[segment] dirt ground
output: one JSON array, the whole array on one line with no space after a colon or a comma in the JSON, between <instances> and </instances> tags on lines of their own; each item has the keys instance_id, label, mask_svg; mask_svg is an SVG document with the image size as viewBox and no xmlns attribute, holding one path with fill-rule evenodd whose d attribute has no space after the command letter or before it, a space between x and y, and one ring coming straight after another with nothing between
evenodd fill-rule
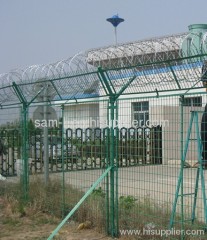
<instances>
[{"instance_id":1,"label":"dirt ground","mask_svg":"<svg viewBox=\"0 0 207 240\"><path fill-rule=\"evenodd\" d=\"M50 234L55 228L58 224L59 220L45 213L39 212L33 212L31 208L25 212L16 214L11 211L11 207L5 199L0 198L0 240L42 240L47 239ZM102 234L97 232L95 228L83 229L77 229L81 225L72 221L65 224L65 225L54 239L59 240L96 240L100 239L107 240L113 239Z\"/></svg>"}]
</instances>

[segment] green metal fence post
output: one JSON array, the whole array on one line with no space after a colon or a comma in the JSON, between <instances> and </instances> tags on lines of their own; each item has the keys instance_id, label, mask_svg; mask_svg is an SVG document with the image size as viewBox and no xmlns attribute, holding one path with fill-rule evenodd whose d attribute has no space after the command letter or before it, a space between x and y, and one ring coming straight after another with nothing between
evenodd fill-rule
<instances>
[{"instance_id":1,"label":"green metal fence post","mask_svg":"<svg viewBox=\"0 0 207 240\"><path fill-rule=\"evenodd\" d=\"M115 235L118 236L119 234L119 207L118 188L118 174L119 158L119 129L117 125L116 130L116 144L115 142L116 146L116 150L115 154L116 158L115 171L116 176L115 178L116 184L116 188L115 205L116 219L115 221L117 225L116 226L115 231ZM116 101L116 120L118 120L118 101Z\"/></svg>"},{"instance_id":2,"label":"green metal fence post","mask_svg":"<svg viewBox=\"0 0 207 240\"><path fill-rule=\"evenodd\" d=\"M29 184L29 179L28 160L28 108L31 103L36 99L41 92L42 90L37 93L32 99L30 102L27 102L27 100L22 92L20 87L14 82L13 81L12 86L19 100L22 105L22 117L21 121L22 127L22 135L23 139L22 150L22 157L23 173L20 178L23 186L24 197L25 201L28 200Z\"/></svg>"},{"instance_id":3,"label":"green metal fence post","mask_svg":"<svg viewBox=\"0 0 207 240\"><path fill-rule=\"evenodd\" d=\"M22 130L23 142L22 149L23 167L23 174L21 175L21 179L23 186L24 196L24 200L26 201L28 200L29 184L29 180L28 163L28 128L27 124L28 116L28 109L26 105L27 104L23 104L23 113L22 126Z\"/></svg>"},{"instance_id":4,"label":"green metal fence post","mask_svg":"<svg viewBox=\"0 0 207 240\"><path fill-rule=\"evenodd\" d=\"M108 215L110 214L109 207L110 203L109 205L109 176L108 174L106 177L106 231L109 235L110 234L109 219L110 216ZM106 144L106 149L105 147L106 153L106 167L108 168L110 163L109 162L109 153L108 149L110 145L110 138L109 140L110 133L109 135L110 130L109 127L108 127L107 127L107 131ZM108 126L109 126L109 100L107 103L107 126Z\"/></svg>"},{"instance_id":5,"label":"green metal fence post","mask_svg":"<svg viewBox=\"0 0 207 240\"><path fill-rule=\"evenodd\" d=\"M180 116L181 120L180 127L180 132L181 142L180 140L181 148L180 152L181 162L181 231L181 239L184 239L185 236L183 235L184 225L184 205L183 192L184 194L183 185L183 176L184 164L185 158L183 156L183 146L184 140L183 136L184 132L184 118L183 113L184 115L183 108L184 97L183 94L180 98Z\"/></svg>"},{"instance_id":6,"label":"green metal fence post","mask_svg":"<svg viewBox=\"0 0 207 240\"><path fill-rule=\"evenodd\" d=\"M114 123L117 123L118 117L118 112L117 101L119 97L136 78L136 76L132 76L120 89L117 93L110 78L106 70L105 72L100 66L98 69L98 76L104 89L106 93L109 97L109 101L108 112L109 116L108 120L110 127L110 164L111 168L110 175L110 229L109 234L114 237L119 235L118 234L118 212L119 208L118 203L118 158L117 141L118 133L117 128ZM115 142L115 138L116 136L116 140Z\"/></svg>"},{"instance_id":7,"label":"green metal fence post","mask_svg":"<svg viewBox=\"0 0 207 240\"><path fill-rule=\"evenodd\" d=\"M64 150L65 143L64 136L64 105L61 106L62 112L62 119L61 136L61 141L62 147L61 151L62 159L62 217L66 216L65 215L65 167Z\"/></svg>"},{"instance_id":8,"label":"green metal fence post","mask_svg":"<svg viewBox=\"0 0 207 240\"><path fill-rule=\"evenodd\" d=\"M110 174L109 178L107 175L106 184L106 215L107 213L106 220L107 232L108 234L113 236L113 232L114 220L113 214L114 204L114 193L111 189L112 183L114 183L114 179L113 172L114 170L110 169ZM111 163L113 151L113 147L112 143L115 139L112 139L113 129L112 131L113 127L110 124L114 114L114 110L112 106L114 105L114 103L111 98L110 100L109 98L107 109L107 122L109 129L109 131L107 135L107 141L109 141L109 145L106 146L111 146L107 150L107 168L108 166L112 167ZM103 70L100 66L98 69L98 76L103 87L107 95L111 96L114 94L113 93L107 80ZM110 182L109 180L110 177Z\"/></svg>"},{"instance_id":9,"label":"green metal fence post","mask_svg":"<svg viewBox=\"0 0 207 240\"><path fill-rule=\"evenodd\" d=\"M107 113L108 111L108 116L107 116L109 128L109 134L110 132L109 141L110 146L109 150L110 154L109 155L110 160L109 163L111 168L110 173L110 193L108 197L110 197L109 203L110 201L109 208L110 208L109 213L109 228L108 233L112 236L114 237L118 235L118 218L115 218L115 216L118 216L117 208L119 207L115 205L118 204L118 185L115 189L115 184L117 185L118 183L119 182L115 180L115 171L117 172L118 171L117 167L115 170L115 162L116 157L115 126L115 122L118 120L116 119L117 113L117 104L116 104L118 96L115 91L112 84L109 80L107 76L101 67L98 68L99 78L100 79L102 86L106 89L108 96L109 94L109 103Z\"/></svg>"},{"instance_id":10,"label":"green metal fence post","mask_svg":"<svg viewBox=\"0 0 207 240\"><path fill-rule=\"evenodd\" d=\"M110 173L110 228L111 236L116 236L115 223L115 196L114 198L115 190L114 167L115 155L115 151L114 130L115 119L114 115L116 106L115 104L115 100L113 96L111 96L109 101L110 105L109 104L110 112L110 122L109 120L110 126L110 164L111 168Z\"/></svg>"},{"instance_id":11,"label":"green metal fence post","mask_svg":"<svg viewBox=\"0 0 207 240\"><path fill-rule=\"evenodd\" d=\"M23 174L21 174L20 179L23 186L24 200L26 201L28 200L29 182L28 162L28 124L27 126L28 118L28 105L26 100L24 96L21 91L21 90L15 82L13 82L12 86L21 103L22 103L22 115L23 115L21 120L22 128L22 135L23 139L22 150L22 158Z\"/></svg>"}]
</instances>

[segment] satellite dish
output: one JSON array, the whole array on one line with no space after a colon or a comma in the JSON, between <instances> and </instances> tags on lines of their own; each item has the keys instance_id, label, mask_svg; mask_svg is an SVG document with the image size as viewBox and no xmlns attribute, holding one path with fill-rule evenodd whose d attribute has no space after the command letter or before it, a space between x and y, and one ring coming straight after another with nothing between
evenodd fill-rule
<instances>
[{"instance_id":1,"label":"satellite dish","mask_svg":"<svg viewBox=\"0 0 207 240\"><path fill-rule=\"evenodd\" d=\"M56 93L55 89L54 88L51 83L47 82L43 82L45 81L41 82L38 82L34 84L33 91L37 94L39 92L41 93L37 96L37 100L42 102L42 100L43 102L45 97L47 100L51 100L55 97Z\"/></svg>"},{"instance_id":2,"label":"satellite dish","mask_svg":"<svg viewBox=\"0 0 207 240\"><path fill-rule=\"evenodd\" d=\"M54 108L50 106L47 106L47 110L46 115L47 113L47 119L44 119L44 106L38 106L35 110L33 114L33 119L34 123L38 125L38 126L35 127L42 127L44 122L44 124L51 124L51 126L49 127L53 127L57 126L57 121L58 119L57 114Z\"/></svg>"}]
</instances>

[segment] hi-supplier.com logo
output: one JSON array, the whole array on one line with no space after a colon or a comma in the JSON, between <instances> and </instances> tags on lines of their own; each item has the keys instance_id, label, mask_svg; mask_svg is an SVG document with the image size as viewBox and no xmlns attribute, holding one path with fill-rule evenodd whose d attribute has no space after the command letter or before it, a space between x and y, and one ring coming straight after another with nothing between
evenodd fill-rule
<instances>
[{"instance_id":1,"label":"hi-supplier.com logo","mask_svg":"<svg viewBox=\"0 0 207 240\"><path fill-rule=\"evenodd\" d=\"M121 236L149 236L147 237L154 236L159 236L163 237L163 236L167 237L172 236L185 236L183 235L190 236L203 236L205 233L205 231L200 229L194 229L196 230L191 229L183 230L173 228L169 229L155 229L154 227L150 227L146 225L146 226L141 229L137 229L123 230L125 229L119 230Z\"/></svg>"}]
</instances>

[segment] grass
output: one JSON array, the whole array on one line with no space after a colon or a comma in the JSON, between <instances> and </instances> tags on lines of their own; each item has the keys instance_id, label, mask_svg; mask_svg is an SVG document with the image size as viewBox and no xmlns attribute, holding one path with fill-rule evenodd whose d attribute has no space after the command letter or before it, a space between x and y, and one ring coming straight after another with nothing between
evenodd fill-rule
<instances>
[{"instance_id":1,"label":"grass","mask_svg":"<svg viewBox=\"0 0 207 240\"><path fill-rule=\"evenodd\" d=\"M39 176L33 176L30 182L29 200L26 204L22 197L21 185L18 183L14 183L0 182L0 201L4 201L4 204L0 204L0 208L4 207L5 216L2 222L2 225L6 225L10 228L22 226L24 224L23 217L29 217L29 221L31 221L31 225L40 226L50 224L56 225L59 224L63 216L66 216L69 212L85 193L69 185L65 185L65 204L63 212L62 199L62 188L60 180L51 180L46 187ZM148 197L136 198L133 196L128 195L119 197L119 209L118 213L119 223L119 229L143 229L147 227L151 227L154 229L168 229L168 226L171 212L170 209L170 205L166 203L160 204L155 203ZM106 195L104 190L99 187L95 190L81 206L70 220L75 222L82 223L87 221L91 221L91 227L95 228L99 231L105 231L106 221ZM185 224L185 229L201 229L202 223L197 222L193 225L189 224ZM150 239L149 236L130 236L121 238L128 239ZM198 237L188 236L185 240L198 238ZM180 239L180 236L173 237L166 239L168 239ZM159 236L153 236L153 239L163 239ZM179 223L175 227L180 230ZM175 219L180 220L179 215ZM207 236L205 235L203 239Z\"/></svg>"},{"instance_id":2,"label":"grass","mask_svg":"<svg viewBox=\"0 0 207 240\"><path fill-rule=\"evenodd\" d=\"M84 192L76 189L69 185L66 186L65 191L65 205L63 211L62 196L62 186L60 181L56 179L49 181L49 183L46 187L40 176L32 176L30 183L29 190L29 200L25 203L22 192L20 183L0 182L0 195L4 200L6 204L6 210L8 218L4 220L6 224L14 225L19 222L19 218L27 216L33 221L37 224L48 224L46 223L58 224L62 218L69 213L84 194ZM72 217L71 220L78 222L83 222L88 220L92 222L94 227L101 231L105 223L105 195L101 192L95 190L92 194L82 205Z\"/></svg>"},{"instance_id":3,"label":"grass","mask_svg":"<svg viewBox=\"0 0 207 240\"><path fill-rule=\"evenodd\" d=\"M171 208L171 203L167 203L159 204L153 201L148 197L140 198L136 199L135 197L131 196L121 196L119 200L119 229L129 230L134 229L141 230L145 229L155 233L164 230L169 230L169 222L171 214L170 206ZM127 239L177 239L181 239L181 235L171 235L165 238L157 234L150 236L146 234L141 237L139 236L128 236ZM197 221L193 224L189 223L185 223L185 230L191 230L204 229L204 223ZM196 239L207 239L206 233L204 236L189 236L185 236L185 240ZM177 223L174 224L174 229L179 230L181 229L181 225ZM176 216L176 222L181 220L180 216Z\"/></svg>"}]
</instances>

